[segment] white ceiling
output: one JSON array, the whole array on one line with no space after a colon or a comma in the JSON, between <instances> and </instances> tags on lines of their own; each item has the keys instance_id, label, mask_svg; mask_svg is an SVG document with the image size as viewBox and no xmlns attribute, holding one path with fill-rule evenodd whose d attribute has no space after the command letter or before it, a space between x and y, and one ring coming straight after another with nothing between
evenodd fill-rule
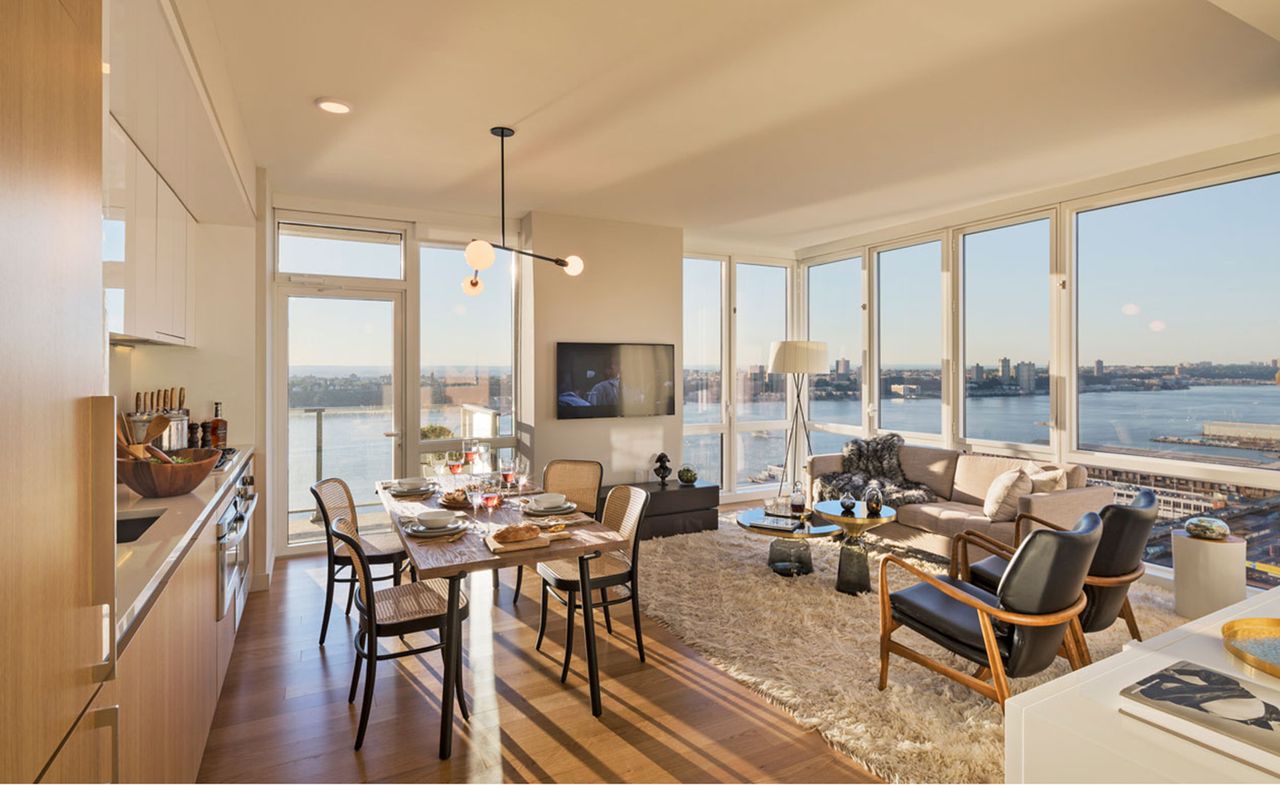
<instances>
[{"instance_id":1,"label":"white ceiling","mask_svg":"<svg viewBox=\"0 0 1280 785\"><path fill-rule=\"evenodd\" d=\"M1280 132L1280 42L1207 0L1073 0L1069 2L906 0L704 0L473 2L406 0L218 0L210 3L254 156L270 173L277 192L354 202L485 215L497 212L497 141L486 132L491 125L510 124L519 132L508 144L508 211L515 217L531 209L682 227L701 242L798 248L883 226L1165 160ZM320 113L311 102L321 95L346 99L356 110L342 117Z\"/></svg>"}]
</instances>

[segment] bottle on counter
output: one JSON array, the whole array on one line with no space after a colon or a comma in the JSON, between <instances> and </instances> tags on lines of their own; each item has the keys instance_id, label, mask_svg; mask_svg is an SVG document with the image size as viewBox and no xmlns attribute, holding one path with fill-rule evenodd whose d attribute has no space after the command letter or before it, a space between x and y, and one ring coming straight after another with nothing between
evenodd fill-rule
<instances>
[{"instance_id":1,"label":"bottle on counter","mask_svg":"<svg viewBox=\"0 0 1280 785\"><path fill-rule=\"evenodd\" d=\"M210 422L211 428L211 446L217 448L222 448L227 446L227 437L228 425L226 420L222 416L222 406L221 402L214 402L214 414L213 418Z\"/></svg>"}]
</instances>

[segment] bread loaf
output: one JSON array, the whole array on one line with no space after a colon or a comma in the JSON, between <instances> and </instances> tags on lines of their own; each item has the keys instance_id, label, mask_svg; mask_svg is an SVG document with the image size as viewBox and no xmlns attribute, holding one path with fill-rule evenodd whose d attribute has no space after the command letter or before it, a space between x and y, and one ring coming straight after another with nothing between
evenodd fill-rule
<instances>
[{"instance_id":1,"label":"bread loaf","mask_svg":"<svg viewBox=\"0 0 1280 785\"><path fill-rule=\"evenodd\" d=\"M539 527L533 524L526 523L508 526L498 531L492 535L494 540L499 543L513 543L525 541L535 538L539 535L540 531Z\"/></svg>"}]
</instances>

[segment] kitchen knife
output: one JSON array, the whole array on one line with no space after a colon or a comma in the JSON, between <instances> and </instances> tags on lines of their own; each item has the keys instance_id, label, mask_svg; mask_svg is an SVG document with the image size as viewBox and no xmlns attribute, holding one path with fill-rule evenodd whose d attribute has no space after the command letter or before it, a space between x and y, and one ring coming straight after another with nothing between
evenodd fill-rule
<instances>
[{"instance_id":1,"label":"kitchen knife","mask_svg":"<svg viewBox=\"0 0 1280 785\"><path fill-rule=\"evenodd\" d=\"M169 390L169 400L171 409L176 409L180 408L178 401L178 393L176 387L171 387Z\"/></svg>"},{"instance_id":2,"label":"kitchen knife","mask_svg":"<svg viewBox=\"0 0 1280 785\"><path fill-rule=\"evenodd\" d=\"M178 408L185 411L186 405L186 394L185 387L179 387L178 390Z\"/></svg>"},{"instance_id":3,"label":"kitchen knife","mask_svg":"<svg viewBox=\"0 0 1280 785\"><path fill-rule=\"evenodd\" d=\"M135 393L135 403L134 412L137 413L142 411L143 403L143 394L139 391Z\"/></svg>"}]
</instances>

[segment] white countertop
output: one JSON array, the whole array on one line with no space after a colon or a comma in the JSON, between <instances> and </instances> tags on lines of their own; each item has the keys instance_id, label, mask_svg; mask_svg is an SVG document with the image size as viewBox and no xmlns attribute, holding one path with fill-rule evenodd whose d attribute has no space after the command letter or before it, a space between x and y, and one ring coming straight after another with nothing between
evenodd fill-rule
<instances>
[{"instance_id":1,"label":"white countertop","mask_svg":"<svg viewBox=\"0 0 1280 785\"><path fill-rule=\"evenodd\" d=\"M154 594L163 587L165 580L179 562L215 508L232 492L231 481L253 454L253 445L232 445L238 451L222 469L213 472L188 495L164 498L143 498L123 484L117 486L117 518L159 513L160 517L135 542L116 544L116 641L123 641L149 605Z\"/></svg>"},{"instance_id":2,"label":"white countertop","mask_svg":"<svg viewBox=\"0 0 1280 785\"><path fill-rule=\"evenodd\" d=\"M1274 780L1264 772L1122 713L1120 690L1148 675L1183 659L1279 690L1280 680L1257 670L1230 655L1222 646L1221 625L1232 618L1280 616L1280 587L1261 593L1144 642L1130 644L1124 651L1011 698L1005 705L1005 782L1254 782Z\"/></svg>"}]
</instances>

